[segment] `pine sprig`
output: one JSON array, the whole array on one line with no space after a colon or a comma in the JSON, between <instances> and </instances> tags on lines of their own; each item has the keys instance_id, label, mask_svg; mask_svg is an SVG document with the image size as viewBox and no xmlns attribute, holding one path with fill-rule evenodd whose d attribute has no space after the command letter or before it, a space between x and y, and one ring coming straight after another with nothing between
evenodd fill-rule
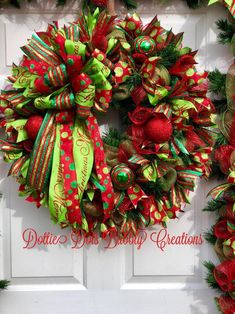
<instances>
[{"instance_id":1,"label":"pine sprig","mask_svg":"<svg viewBox=\"0 0 235 314\"><path fill-rule=\"evenodd\" d=\"M121 134L118 130L114 128L110 128L109 131L104 134L103 138L103 142L108 145L111 146L115 147L119 147L120 143L123 138Z\"/></svg>"},{"instance_id":2,"label":"pine sprig","mask_svg":"<svg viewBox=\"0 0 235 314\"><path fill-rule=\"evenodd\" d=\"M150 181L146 182L142 182L138 184L143 188L143 189L147 195L153 195L156 200L160 200L162 197L164 193L162 189L162 185L160 181L158 180L155 182Z\"/></svg>"},{"instance_id":3,"label":"pine sprig","mask_svg":"<svg viewBox=\"0 0 235 314\"><path fill-rule=\"evenodd\" d=\"M219 298L216 297L214 298L215 304L217 308L220 313L224 313L223 312L221 309L219 302Z\"/></svg>"},{"instance_id":4,"label":"pine sprig","mask_svg":"<svg viewBox=\"0 0 235 314\"><path fill-rule=\"evenodd\" d=\"M226 205L226 201L223 199L222 198L215 200L213 199L207 203L207 205L203 210L203 211L214 212L218 212L221 208L222 206Z\"/></svg>"},{"instance_id":5,"label":"pine sprig","mask_svg":"<svg viewBox=\"0 0 235 314\"><path fill-rule=\"evenodd\" d=\"M217 290L221 291L220 287L219 286L214 277L213 272L215 268L215 265L210 261L208 262L206 261L202 264L207 268L207 272L208 271L205 279L210 287Z\"/></svg>"},{"instance_id":6,"label":"pine sprig","mask_svg":"<svg viewBox=\"0 0 235 314\"><path fill-rule=\"evenodd\" d=\"M20 8L20 0L11 0L10 3L12 5L17 8Z\"/></svg>"},{"instance_id":7,"label":"pine sprig","mask_svg":"<svg viewBox=\"0 0 235 314\"><path fill-rule=\"evenodd\" d=\"M65 0L57 0L57 6L61 6L65 5L67 1Z\"/></svg>"},{"instance_id":8,"label":"pine sprig","mask_svg":"<svg viewBox=\"0 0 235 314\"><path fill-rule=\"evenodd\" d=\"M217 238L214 233L214 226L212 226L211 229L204 233L204 237L208 243L212 244L210 245L215 245Z\"/></svg>"},{"instance_id":9,"label":"pine sprig","mask_svg":"<svg viewBox=\"0 0 235 314\"><path fill-rule=\"evenodd\" d=\"M204 267L208 268L207 269L210 273L214 271L215 267L214 263L210 261L208 262L206 261L203 263Z\"/></svg>"},{"instance_id":10,"label":"pine sprig","mask_svg":"<svg viewBox=\"0 0 235 314\"><path fill-rule=\"evenodd\" d=\"M131 210L126 212L127 220L132 219L137 222L140 218L139 213L139 211L135 209L133 210Z\"/></svg>"},{"instance_id":11,"label":"pine sprig","mask_svg":"<svg viewBox=\"0 0 235 314\"><path fill-rule=\"evenodd\" d=\"M194 9L201 7L205 4L205 1L203 0L182 0L187 3L188 7Z\"/></svg>"},{"instance_id":12,"label":"pine sprig","mask_svg":"<svg viewBox=\"0 0 235 314\"><path fill-rule=\"evenodd\" d=\"M211 169L210 178L215 178L223 180L226 179L226 174L222 172L220 167L218 163L213 160L213 164L212 162ZM227 145L228 143L228 142L225 136L221 133L217 133L216 136L216 140L214 146L214 151L222 145ZM217 111L217 113L223 113L218 111ZM227 107L227 102L226 104L226 109ZM213 157L211 158L213 159Z\"/></svg>"},{"instance_id":13,"label":"pine sprig","mask_svg":"<svg viewBox=\"0 0 235 314\"><path fill-rule=\"evenodd\" d=\"M210 84L209 85L209 90L214 93L217 94L219 94L225 98L226 98L226 89L225 84L226 78L226 74L222 74L218 69L213 70L215 71L210 72L208 76Z\"/></svg>"},{"instance_id":14,"label":"pine sprig","mask_svg":"<svg viewBox=\"0 0 235 314\"><path fill-rule=\"evenodd\" d=\"M227 20L225 20L221 19L216 22L217 28L221 31L218 35L217 38L219 43L222 44L230 44L235 31L234 26L234 25Z\"/></svg>"},{"instance_id":15,"label":"pine sprig","mask_svg":"<svg viewBox=\"0 0 235 314\"><path fill-rule=\"evenodd\" d=\"M134 0L122 0L123 3L127 9L136 9L137 7L137 2Z\"/></svg>"},{"instance_id":16,"label":"pine sprig","mask_svg":"<svg viewBox=\"0 0 235 314\"><path fill-rule=\"evenodd\" d=\"M129 91L133 90L135 87L140 85L142 81L142 76L138 73L136 72L130 76L126 79L126 86L128 87Z\"/></svg>"},{"instance_id":17,"label":"pine sprig","mask_svg":"<svg viewBox=\"0 0 235 314\"><path fill-rule=\"evenodd\" d=\"M226 145L228 144L228 140L226 138L222 133L218 133L217 136L216 140L215 147L216 148L220 147L222 145Z\"/></svg>"},{"instance_id":18,"label":"pine sprig","mask_svg":"<svg viewBox=\"0 0 235 314\"><path fill-rule=\"evenodd\" d=\"M220 180L225 180L226 178L226 173L225 175L222 171L221 173L221 170L218 164L214 162L213 164L212 162L210 175L209 177L210 179L215 178L219 179Z\"/></svg>"},{"instance_id":19,"label":"pine sprig","mask_svg":"<svg viewBox=\"0 0 235 314\"><path fill-rule=\"evenodd\" d=\"M0 290L2 290L7 289L7 288L10 283L8 280L0 280Z\"/></svg>"},{"instance_id":20,"label":"pine sprig","mask_svg":"<svg viewBox=\"0 0 235 314\"><path fill-rule=\"evenodd\" d=\"M111 107L115 109L119 112L120 118L122 121L122 125L126 127L129 125L130 125L130 121L128 113L129 112L135 109L135 107L132 100L129 98L119 101L120 100L115 100L113 96L112 104L111 102Z\"/></svg>"},{"instance_id":21,"label":"pine sprig","mask_svg":"<svg viewBox=\"0 0 235 314\"><path fill-rule=\"evenodd\" d=\"M223 99L216 100L215 98L213 101L213 103L215 107L217 113L220 114L226 111L227 109L227 101L224 97Z\"/></svg>"},{"instance_id":22,"label":"pine sprig","mask_svg":"<svg viewBox=\"0 0 235 314\"><path fill-rule=\"evenodd\" d=\"M180 57L179 52L176 48L174 44L169 44L163 49L159 51L158 51L157 55L162 58L159 63L163 65L167 68L169 68L173 65L174 65L177 60Z\"/></svg>"}]
</instances>

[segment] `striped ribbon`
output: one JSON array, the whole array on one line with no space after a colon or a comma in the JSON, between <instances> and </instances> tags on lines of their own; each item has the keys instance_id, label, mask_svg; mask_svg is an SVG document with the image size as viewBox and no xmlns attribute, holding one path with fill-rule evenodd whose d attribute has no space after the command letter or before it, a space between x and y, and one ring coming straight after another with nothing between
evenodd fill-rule
<instances>
[{"instance_id":1,"label":"striped ribbon","mask_svg":"<svg viewBox=\"0 0 235 314\"><path fill-rule=\"evenodd\" d=\"M12 165L8 173L9 177L11 175L17 177L20 175L21 171L22 168L24 164L29 157L26 155L27 156L23 156L16 160Z\"/></svg>"},{"instance_id":2,"label":"striped ribbon","mask_svg":"<svg viewBox=\"0 0 235 314\"><path fill-rule=\"evenodd\" d=\"M77 42L79 39L79 26L77 24L73 24L69 26L64 28L65 32L66 38L71 40L75 42Z\"/></svg>"},{"instance_id":3,"label":"striped ribbon","mask_svg":"<svg viewBox=\"0 0 235 314\"><path fill-rule=\"evenodd\" d=\"M56 133L56 126L54 122L55 113L48 111L45 116L42 124L36 139L33 150L30 157L30 163L27 176L27 185L31 186L40 191L44 191L48 189L51 172L53 153L55 139Z\"/></svg>"},{"instance_id":4,"label":"striped ribbon","mask_svg":"<svg viewBox=\"0 0 235 314\"><path fill-rule=\"evenodd\" d=\"M22 47L21 48L24 53L29 57L34 60L36 60L39 62L43 61L52 66L57 65L61 63L60 57L43 41L40 37L35 34L33 34L31 39L29 40L29 44Z\"/></svg>"}]
</instances>

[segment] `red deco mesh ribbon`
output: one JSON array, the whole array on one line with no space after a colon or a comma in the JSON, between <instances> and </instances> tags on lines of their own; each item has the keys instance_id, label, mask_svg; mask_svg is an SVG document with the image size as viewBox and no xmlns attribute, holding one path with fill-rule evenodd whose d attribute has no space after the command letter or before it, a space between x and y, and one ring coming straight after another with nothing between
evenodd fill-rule
<instances>
[{"instance_id":1,"label":"red deco mesh ribbon","mask_svg":"<svg viewBox=\"0 0 235 314\"><path fill-rule=\"evenodd\" d=\"M228 296L222 296L216 299L219 307L222 313L227 314L234 314L235 310L235 300Z\"/></svg>"},{"instance_id":2,"label":"red deco mesh ribbon","mask_svg":"<svg viewBox=\"0 0 235 314\"><path fill-rule=\"evenodd\" d=\"M217 238L223 239L225 240L231 237L232 235L232 234L228 228L228 223L227 219L224 219L216 223L216 225L214 227L214 233Z\"/></svg>"},{"instance_id":3,"label":"red deco mesh ribbon","mask_svg":"<svg viewBox=\"0 0 235 314\"><path fill-rule=\"evenodd\" d=\"M233 291L235 291L235 281L234 283L235 275L235 260L228 260L226 261L225 261L216 267L215 268L213 273L215 278L215 279L220 287L224 292Z\"/></svg>"}]
</instances>

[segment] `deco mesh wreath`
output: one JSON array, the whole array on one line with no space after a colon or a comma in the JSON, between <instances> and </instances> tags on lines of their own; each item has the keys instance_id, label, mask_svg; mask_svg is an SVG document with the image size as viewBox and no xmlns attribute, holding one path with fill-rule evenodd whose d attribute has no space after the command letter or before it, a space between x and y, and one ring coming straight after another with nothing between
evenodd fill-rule
<instances>
[{"instance_id":1,"label":"deco mesh wreath","mask_svg":"<svg viewBox=\"0 0 235 314\"><path fill-rule=\"evenodd\" d=\"M195 54L190 48L181 46L183 33L176 35L162 28L156 16L145 28L140 18L136 14L117 21L103 12L96 10L93 14L81 15L75 22L60 29L56 23L49 25L47 31L35 33L22 49L25 54L19 66L13 64L12 75L8 78L10 83L1 95L1 111L4 116L1 121L1 125L5 130L5 138L1 140L1 149L4 153L5 161L13 163L8 174L18 178L20 195L39 206L44 205L49 207L52 220L64 227L71 225L74 230L83 230L88 235L97 230L103 237L112 232L124 236L131 232L135 233L140 228L158 223L165 225L169 219L174 219L185 203L189 203L189 192L194 190L196 177L208 176L210 168L209 155L212 149L213 137L210 130L213 107L207 96L207 73L198 74L195 68ZM110 103L114 106L118 104L125 129L123 134L111 129L102 139L96 117L105 114L109 107Z\"/></svg>"}]
</instances>

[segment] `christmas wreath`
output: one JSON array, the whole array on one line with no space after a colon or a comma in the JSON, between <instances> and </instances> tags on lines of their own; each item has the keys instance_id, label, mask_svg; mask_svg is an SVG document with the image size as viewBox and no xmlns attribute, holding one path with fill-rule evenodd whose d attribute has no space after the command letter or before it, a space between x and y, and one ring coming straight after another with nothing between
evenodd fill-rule
<instances>
[{"instance_id":1,"label":"christmas wreath","mask_svg":"<svg viewBox=\"0 0 235 314\"><path fill-rule=\"evenodd\" d=\"M198 8L218 2L222 3L223 5L229 9L231 14L235 17L235 4L233 0L181 0L183 1L187 4L189 8L195 9ZM83 6L88 6L92 9L97 8L95 7L106 8L109 4L110 0L83 0L82 3ZM21 7L22 0L0 0L0 6L3 6L7 4L11 4L13 6L17 8ZM121 1L127 9L136 9L137 7L137 1L135 0L123 0ZM57 6L62 6L66 5L67 1L68 0L57 0L56 2ZM28 0L29 3L32 0ZM166 0L162 0L165 1L166 3Z\"/></svg>"},{"instance_id":2,"label":"christmas wreath","mask_svg":"<svg viewBox=\"0 0 235 314\"><path fill-rule=\"evenodd\" d=\"M12 162L9 174L15 177L19 183L19 194L39 206L49 206L52 220L63 227L70 226L74 229L90 234L97 231L104 237L111 232L123 236L131 232L135 233L138 229L159 223L165 225L170 219L174 219L185 203L189 203L189 192L194 190L196 179L200 177L208 177L210 170L210 154L212 150L213 140L211 115L214 109L210 100L206 97L207 89L207 73L197 73L195 66L195 53L190 48L182 46L183 34L175 34L162 28L159 21L156 17L145 27L137 14L129 15L124 20L118 20L97 9L94 13L81 14L75 22L60 29L57 23L49 25L46 31L35 33L23 48L24 55L19 65L13 65L12 74L8 77L9 85L2 91L0 107L3 115L1 126L5 131L5 138L1 139L1 147L6 162ZM110 105L120 109L124 132L119 132L111 128L102 138L97 120L100 115L105 115Z\"/></svg>"},{"instance_id":3,"label":"christmas wreath","mask_svg":"<svg viewBox=\"0 0 235 314\"><path fill-rule=\"evenodd\" d=\"M213 245L216 253L221 263L216 266L210 261L204 263L208 271L206 278L209 286L219 291L221 295L215 299L219 309L222 313L231 314L235 312L235 223L235 97L234 93L235 89L235 67L234 63L229 68L227 74L223 74L216 70L209 74L210 84L210 89L215 95L213 102L216 108L217 116L218 136L215 145L215 149L212 156L212 160L216 163L216 167L212 167L218 174L222 173L226 180L224 183L217 186L210 192L212 199L205 208L205 211L215 212L217 216L216 222L206 234L205 239ZM218 37L220 43L231 45L233 56L235 56L235 21L230 16L230 20L218 20L217 25L221 32Z\"/></svg>"}]
</instances>

